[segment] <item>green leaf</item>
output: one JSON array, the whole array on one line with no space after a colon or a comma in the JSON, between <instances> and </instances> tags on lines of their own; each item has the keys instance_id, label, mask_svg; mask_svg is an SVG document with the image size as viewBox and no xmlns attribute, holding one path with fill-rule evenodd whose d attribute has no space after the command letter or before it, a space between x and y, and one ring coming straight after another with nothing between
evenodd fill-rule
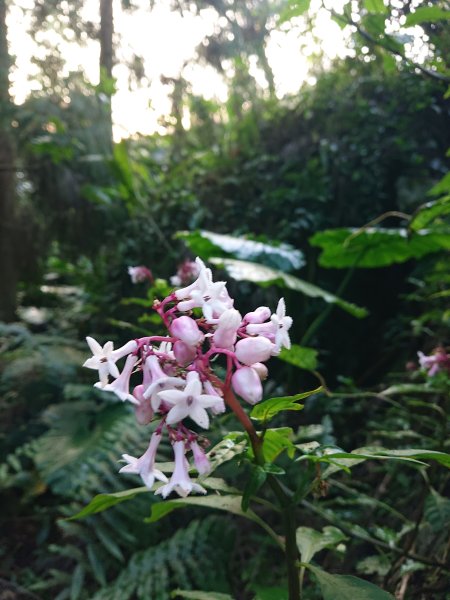
<instances>
[{"instance_id":1,"label":"green leaf","mask_svg":"<svg viewBox=\"0 0 450 600\"><path fill-rule=\"evenodd\" d=\"M311 0L290 0L287 5L284 9L280 14L277 24L280 25L290 20L295 17L302 16L309 8Z\"/></svg>"},{"instance_id":2,"label":"green leaf","mask_svg":"<svg viewBox=\"0 0 450 600\"><path fill-rule=\"evenodd\" d=\"M390 74L394 72L396 68L397 63L394 56L390 53L386 51L384 52L383 52L381 56L382 58L383 68L386 74Z\"/></svg>"},{"instance_id":3,"label":"green leaf","mask_svg":"<svg viewBox=\"0 0 450 600\"><path fill-rule=\"evenodd\" d=\"M383 0L364 0L364 7L368 12L373 13L385 13L386 11L386 7L384 4Z\"/></svg>"},{"instance_id":4,"label":"green leaf","mask_svg":"<svg viewBox=\"0 0 450 600\"><path fill-rule=\"evenodd\" d=\"M295 451L295 447L291 439L293 432L290 427L268 429L265 433L263 443L263 448L265 460L271 464L285 449L290 458L293 458Z\"/></svg>"},{"instance_id":5,"label":"green leaf","mask_svg":"<svg viewBox=\"0 0 450 600\"><path fill-rule=\"evenodd\" d=\"M438 532L447 529L450 525L450 499L442 496L435 490L431 488L430 493L425 502L424 513L425 520L429 523L434 532Z\"/></svg>"},{"instance_id":6,"label":"green leaf","mask_svg":"<svg viewBox=\"0 0 450 600\"><path fill-rule=\"evenodd\" d=\"M297 402L321 391L322 387L317 388L317 389L292 396L273 398L260 403L253 407L252 411L250 413L250 417L253 419L266 422L271 419L280 412L289 410L298 411L303 409L303 406Z\"/></svg>"},{"instance_id":7,"label":"green leaf","mask_svg":"<svg viewBox=\"0 0 450 600\"><path fill-rule=\"evenodd\" d=\"M279 355L276 355L278 359L302 369L313 371L317 369L317 357L318 353L315 349L294 344L293 343L290 349L283 348Z\"/></svg>"},{"instance_id":8,"label":"green leaf","mask_svg":"<svg viewBox=\"0 0 450 600\"><path fill-rule=\"evenodd\" d=\"M191 600L233 600L233 597L227 594L220 593L211 591L206 592L204 591L194 591L175 589L171 594L171 598L176 598L180 597L184 599Z\"/></svg>"},{"instance_id":9,"label":"green leaf","mask_svg":"<svg viewBox=\"0 0 450 600\"><path fill-rule=\"evenodd\" d=\"M256 594L255 600L288 600L288 590L283 587L271 587L267 588L256 587L254 590Z\"/></svg>"},{"instance_id":10,"label":"green leaf","mask_svg":"<svg viewBox=\"0 0 450 600\"><path fill-rule=\"evenodd\" d=\"M405 27L413 26L422 23L427 22L431 22L431 23L443 20L447 20L450 19L450 11L444 9L436 6L423 6L415 9L415 11L407 15L405 23Z\"/></svg>"},{"instance_id":11,"label":"green leaf","mask_svg":"<svg viewBox=\"0 0 450 600\"><path fill-rule=\"evenodd\" d=\"M393 596L369 582L352 576L342 575L332 575L312 565L305 565L315 576L319 583L324 600L394 600Z\"/></svg>"},{"instance_id":12,"label":"green leaf","mask_svg":"<svg viewBox=\"0 0 450 600\"><path fill-rule=\"evenodd\" d=\"M420 258L428 254L450 248L450 236L444 233L436 233L425 230L418 231L409 236L407 229L395 229L369 228L361 231L347 228L325 230L317 233L309 239L311 244L322 248L322 252L319 258L319 262L323 267L344 268L352 267L365 268L376 268L404 262L413 258Z\"/></svg>"},{"instance_id":13,"label":"green leaf","mask_svg":"<svg viewBox=\"0 0 450 600\"><path fill-rule=\"evenodd\" d=\"M367 310L339 298L333 294L299 278L265 266L245 261L231 259L211 258L210 262L224 268L232 278L238 281L250 281L262 287L267 287L274 285L302 293L309 297L323 299L325 302L337 305L357 318L362 318L368 315Z\"/></svg>"},{"instance_id":14,"label":"green leaf","mask_svg":"<svg viewBox=\"0 0 450 600\"><path fill-rule=\"evenodd\" d=\"M150 492L150 490L146 486L142 487L136 488L119 492L108 494L101 494L97 495L91 500L89 504L76 514L65 520L71 520L80 519L96 513L102 512L117 504L130 500L140 493Z\"/></svg>"},{"instance_id":15,"label":"green leaf","mask_svg":"<svg viewBox=\"0 0 450 600\"><path fill-rule=\"evenodd\" d=\"M244 453L247 446L247 440L237 441L230 438L227 438L222 440L208 452L207 456L210 462L211 469L210 474L220 465Z\"/></svg>"},{"instance_id":16,"label":"green leaf","mask_svg":"<svg viewBox=\"0 0 450 600\"><path fill-rule=\"evenodd\" d=\"M82 590L85 577L85 570L83 564L78 564L75 568L72 576L70 592L70 600L79 600Z\"/></svg>"},{"instance_id":17,"label":"green leaf","mask_svg":"<svg viewBox=\"0 0 450 600\"><path fill-rule=\"evenodd\" d=\"M258 491L267 479L267 472L263 468L258 465L252 465L251 475L246 484L243 493L241 505L243 511L245 512L248 510L250 501L253 495L254 497Z\"/></svg>"},{"instance_id":18,"label":"green leaf","mask_svg":"<svg viewBox=\"0 0 450 600\"><path fill-rule=\"evenodd\" d=\"M428 226L437 219L441 219L446 216L450 215L450 195L448 195L435 201L431 201L420 207L420 208L415 214L409 224L409 229L416 231Z\"/></svg>"},{"instance_id":19,"label":"green leaf","mask_svg":"<svg viewBox=\"0 0 450 600\"><path fill-rule=\"evenodd\" d=\"M193 253L205 260L215 257L234 257L238 259L255 262L287 272L298 269L305 264L302 252L285 243L276 245L235 236L220 234L204 230L191 232L183 231L177 233L175 237L183 239Z\"/></svg>"},{"instance_id":20,"label":"green leaf","mask_svg":"<svg viewBox=\"0 0 450 600\"><path fill-rule=\"evenodd\" d=\"M317 452L317 454L305 454L296 460L311 460L314 462L323 462L331 464L324 472L322 476L325 479L340 469L346 470L367 460L399 460L414 463L425 466L424 460L434 460L447 467L450 468L450 455L445 453L430 450L408 449L393 450L375 447L365 447L354 450L350 453L334 450L330 448Z\"/></svg>"},{"instance_id":21,"label":"green leaf","mask_svg":"<svg viewBox=\"0 0 450 600\"><path fill-rule=\"evenodd\" d=\"M195 506L215 509L228 512L245 518L254 522L264 529L274 540L278 545L282 546L283 544L270 527L255 513L250 509L244 511L242 508L242 496L238 495L227 495L223 496L217 495L210 495L208 496L189 496L185 498L177 498L154 504L151 507L152 512L150 517L143 520L147 523L151 523L156 521L165 516L174 510L188 506Z\"/></svg>"},{"instance_id":22,"label":"green leaf","mask_svg":"<svg viewBox=\"0 0 450 600\"><path fill-rule=\"evenodd\" d=\"M304 563L310 563L315 554L326 548L332 548L348 538L339 529L333 526L325 526L321 532L315 530L307 527L301 527L296 530L296 542L301 555L301 561Z\"/></svg>"}]
</instances>

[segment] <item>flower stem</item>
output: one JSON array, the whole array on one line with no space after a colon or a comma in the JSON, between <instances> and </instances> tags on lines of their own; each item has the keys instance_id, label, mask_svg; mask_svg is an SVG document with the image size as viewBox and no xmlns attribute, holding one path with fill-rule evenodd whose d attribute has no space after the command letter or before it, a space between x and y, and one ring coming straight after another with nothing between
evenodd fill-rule
<instances>
[{"instance_id":1,"label":"flower stem","mask_svg":"<svg viewBox=\"0 0 450 600\"><path fill-rule=\"evenodd\" d=\"M278 480L274 475L268 474L267 481L278 501L283 518L283 525L285 536L285 552L287 567L288 584L289 594L288 596L289 600L300 600L300 586L298 566L299 554L296 542L296 531L295 506L289 493L283 489ZM224 390L224 398L226 403L233 411L249 436L255 458L255 462L260 466L264 466L265 462L263 447L263 439L259 436L246 412L243 409L233 392L230 386L226 386Z\"/></svg>"}]
</instances>

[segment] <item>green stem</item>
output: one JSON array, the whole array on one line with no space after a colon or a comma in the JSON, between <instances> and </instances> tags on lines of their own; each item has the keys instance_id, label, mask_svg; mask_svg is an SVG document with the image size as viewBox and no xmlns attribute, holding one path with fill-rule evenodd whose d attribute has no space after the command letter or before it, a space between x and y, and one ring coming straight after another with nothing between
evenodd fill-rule
<instances>
[{"instance_id":1,"label":"green stem","mask_svg":"<svg viewBox=\"0 0 450 600\"><path fill-rule=\"evenodd\" d=\"M300 600L300 586L298 566L299 554L296 542L296 530L295 507L292 500L292 495L281 486L277 478L269 473L267 481L278 501L283 519L283 526L285 537L285 552L287 567L288 588L289 592L288 597L289 600ZM263 467L265 463L263 448L263 440L256 431L250 419L241 406L230 387L228 385L224 390L224 397L227 404L233 411L241 423L248 434L250 439L256 463Z\"/></svg>"}]
</instances>

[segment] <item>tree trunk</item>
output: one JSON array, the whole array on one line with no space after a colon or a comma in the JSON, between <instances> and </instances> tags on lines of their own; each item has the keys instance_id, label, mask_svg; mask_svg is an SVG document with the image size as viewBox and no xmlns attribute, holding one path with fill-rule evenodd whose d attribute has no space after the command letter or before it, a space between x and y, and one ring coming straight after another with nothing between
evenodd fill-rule
<instances>
[{"instance_id":1,"label":"tree trunk","mask_svg":"<svg viewBox=\"0 0 450 600\"><path fill-rule=\"evenodd\" d=\"M7 9L5 0L0 0L0 321L14 321L16 307L17 273L15 262L14 250L19 241L14 236L15 218L15 153L12 138L10 133L11 105L9 94L9 78L10 58L8 50L6 18Z\"/></svg>"},{"instance_id":2,"label":"tree trunk","mask_svg":"<svg viewBox=\"0 0 450 600\"><path fill-rule=\"evenodd\" d=\"M112 78L113 58L113 33L114 29L113 20L113 7L112 0L100 0L100 67L105 77Z\"/></svg>"},{"instance_id":3,"label":"tree trunk","mask_svg":"<svg viewBox=\"0 0 450 600\"><path fill-rule=\"evenodd\" d=\"M100 0L100 87L107 100L104 105L105 109L105 119L111 144L112 142L112 114L111 99L113 92L113 88L111 83L114 58L113 45L113 34L114 30L113 15L113 0Z\"/></svg>"}]
</instances>

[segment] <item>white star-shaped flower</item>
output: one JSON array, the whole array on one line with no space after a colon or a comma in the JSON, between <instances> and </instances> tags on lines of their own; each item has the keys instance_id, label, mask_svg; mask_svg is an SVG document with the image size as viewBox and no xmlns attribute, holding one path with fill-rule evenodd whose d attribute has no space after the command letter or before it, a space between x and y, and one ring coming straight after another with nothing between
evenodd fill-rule
<instances>
[{"instance_id":1,"label":"white star-shaped flower","mask_svg":"<svg viewBox=\"0 0 450 600\"><path fill-rule=\"evenodd\" d=\"M159 470L155 468L155 461L157 449L161 440L161 435L155 432L152 436L150 443L145 453L140 458L136 458L126 454L122 455L123 459L127 461L128 464L122 467L119 471L119 473L130 473L140 475L145 485L149 488L153 486L155 479L157 479L163 482L168 482L167 477Z\"/></svg>"},{"instance_id":2,"label":"white star-shaped flower","mask_svg":"<svg viewBox=\"0 0 450 600\"><path fill-rule=\"evenodd\" d=\"M290 338L288 332L293 322L292 318L286 315L286 308L284 298L281 298L278 303L276 313L271 316L271 321L275 327L276 330L275 335L275 352L278 353L281 349L283 347L290 349L291 345Z\"/></svg>"},{"instance_id":3,"label":"white star-shaped flower","mask_svg":"<svg viewBox=\"0 0 450 600\"><path fill-rule=\"evenodd\" d=\"M99 381L97 387L104 388L108 383L108 374L115 378L119 378L119 371L115 363L119 359L136 350L137 346L136 342L132 340L117 350L113 350L113 342L108 340L103 347L92 337L86 337L86 340L93 354L93 356L85 361L82 366L99 371Z\"/></svg>"},{"instance_id":4,"label":"white star-shaped flower","mask_svg":"<svg viewBox=\"0 0 450 600\"><path fill-rule=\"evenodd\" d=\"M157 394L161 399L173 405L167 416L167 424L170 425L177 423L188 417L190 418L201 427L205 429L209 428L209 416L205 409L214 407L221 400L220 397L207 394L202 394L202 384L197 373L193 371L188 373L186 382L186 386L183 391L174 389L160 392Z\"/></svg>"},{"instance_id":5,"label":"white star-shaped flower","mask_svg":"<svg viewBox=\"0 0 450 600\"><path fill-rule=\"evenodd\" d=\"M86 337L86 340L93 354L93 356L85 361L83 365L85 367L99 371L99 382L101 387L105 387L108 383L108 374L115 378L119 377L119 371L115 363L118 358L115 356L113 348L113 341L107 341L103 347L92 337Z\"/></svg>"}]
</instances>

